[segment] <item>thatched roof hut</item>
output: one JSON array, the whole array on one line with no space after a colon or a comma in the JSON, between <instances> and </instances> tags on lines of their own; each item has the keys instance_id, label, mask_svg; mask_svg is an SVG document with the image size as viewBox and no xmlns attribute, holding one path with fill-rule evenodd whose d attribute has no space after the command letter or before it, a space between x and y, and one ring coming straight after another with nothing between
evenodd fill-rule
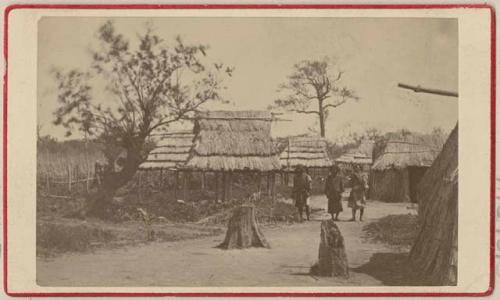
<instances>
[{"instance_id":1,"label":"thatched roof hut","mask_svg":"<svg viewBox=\"0 0 500 300\"><path fill-rule=\"evenodd\" d=\"M384 170L392 168L400 169L412 166L421 167L429 167L437 156L441 148L434 147L433 145L427 144L423 141L419 141L418 138L408 138L404 140L392 140L388 141L383 152L374 163L372 167L373 170Z\"/></svg>"},{"instance_id":2,"label":"thatched roof hut","mask_svg":"<svg viewBox=\"0 0 500 300\"><path fill-rule=\"evenodd\" d=\"M148 155L146 161L141 164L139 168L142 169L175 169L184 167L188 159L189 154L193 145L194 134L189 131L182 131L180 132L175 132L162 134L158 134L152 137L156 140L157 145Z\"/></svg>"},{"instance_id":3,"label":"thatched roof hut","mask_svg":"<svg viewBox=\"0 0 500 300\"><path fill-rule=\"evenodd\" d=\"M374 146L374 142L369 140L364 140L366 141L362 141L358 147L350 150L335 160L338 164L342 165L349 165L353 164L362 166L368 168L373 163L372 154Z\"/></svg>"},{"instance_id":4,"label":"thatched roof hut","mask_svg":"<svg viewBox=\"0 0 500 300\"><path fill-rule=\"evenodd\" d=\"M305 136L298 137L291 137L287 139L284 149L280 155L280 160L282 168L291 169L299 165L309 168L323 168L330 167L333 163L328 154L328 146L327 142L324 138Z\"/></svg>"},{"instance_id":5,"label":"thatched roof hut","mask_svg":"<svg viewBox=\"0 0 500 300\"><path fill-rule=\"evenodd\" d=\"M457 285L457 255L458 197L458 126L456 126L450 135L443 149L422 179L418 187L417 196L419 207L420 230L410 253L410 261L414 271L419 278L425 279L427 285Z\"/></svg>"},{"instance_id":6,"label":"thatched roof hut","mask_svg":"<svg viewBox=\"0 0 500 300\"><path fill-rule=\"evenodd\" d=\"M200 170L215 171L232 171L237 170L268 171L279 170L280 166L277 151L270 134L273 119L271 112L261 111L207 111L198 113L195 122L194 131L195 137L187 167Z\"/></svg>"},{"instance_id":7,"label":"thatched roof hut","mask_svg":"<svg viewBox=\"0 0 500 300\"><path fill-rule=\"evenodd\" d=\"M408 135L400 138L388 141L381 155L377 158L372 167L372 172L370 178L370 198L383 201L392 202L400 202L411 201L416 202L416 189L420 180L432 163L440 151L440 146L431 142L429 139L416 135Z\"/></svg>"}]
</instances>

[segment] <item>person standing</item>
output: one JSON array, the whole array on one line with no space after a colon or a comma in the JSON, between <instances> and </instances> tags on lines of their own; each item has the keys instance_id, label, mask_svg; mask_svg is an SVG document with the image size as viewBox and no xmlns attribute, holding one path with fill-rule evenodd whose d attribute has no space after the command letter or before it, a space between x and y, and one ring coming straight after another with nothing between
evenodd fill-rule
<instances>
[{"instance_id":1,"label":"person standing","mask_svg":"<svg viewBox=\"0 0 500 300\"><path fill-rule=\"evenodd\" d=\"M339 213L343 211L342 203L341 202L344 189L342 178L340 172L340 168L335 165L331 167L330 172L325 182L325 193L327 197L328 201L328 213L332 215L332 220L338 220Z\"/></svg>"},{"instance_id":2,"label":"person standing","mask_svg":"<svg viewBox=\"0 0 500 300\"><path fill-rule=\"evenodd\" d=\"M302 215L305 208L306 216L308 222L310 218L310 210L308 205L307 200L310 195L311 190L312 186L312 180L310 176L306 173L304 167L299 165L295 170L295 174L293 184L293 197L295 201L295 206L297 207L299 215L299 221L303 223L303 219Z\"/></svg>"},{"instance_id":3,"label":"person standing","mask_svg":"<svg viewBox=\"0 0 500 300\"><path fill-rule=\"evenodd\" d=\"M354 165L352 173L350 177L350 181L351 191L349 196L348 205L352 210L352 218L350 221L356 221L356 213L358 209L360 212L360 216L359 220L363 221L364 208L366 203L365 198L366 185L362 176L359 166Z\"/></svg>"}]
</instances>

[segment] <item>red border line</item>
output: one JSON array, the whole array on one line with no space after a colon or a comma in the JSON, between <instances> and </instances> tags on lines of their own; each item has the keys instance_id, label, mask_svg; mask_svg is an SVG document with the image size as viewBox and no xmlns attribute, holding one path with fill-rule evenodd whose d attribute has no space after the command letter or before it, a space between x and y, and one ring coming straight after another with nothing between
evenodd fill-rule
<instances>
[{"instance_id":1,"label":"red border line","mask_svg":"<svg viewBox=\"0 0 500 300\"><path fill-rule=\"evenodd\" d=\"M490 187L491 191L490 224L490 269L490 281L489 290L485 293L492 294L495 286L495 238L496 230L495 226L496 210L495 200L496 186L496 118L496 18L494 9L490 7L491 15L491 38L490 42L491 50L490 56L491 64L490 95L491 99L491 109L490 113L491 125L491 170L491 180Z\"/></svg>"},{"instance_id":2,"label":"red border line","mask_svg":"<svg viewBox=\"0 0 500 300\"><path fill-rule=\"evenodd\" d=\"M243 4L183 5L143 5L139 4L123 5L90 5L41 4L11 5L4 9L4 54L5 68L3 94L4 98L3 105L3 221L3 232L4 290L7 295L14 297L163 297L167 296L174 297L341 297L475 297L488 296L493 293L495 282L495 175L496 124L495 120L496 114L496 43L496 22L494 8L487 4L425 4L419 5L407 4L359 5L354 4L324 5L308 5L304 4L294 5ZM97 293L14 293L8 291L7 272L7 190L7 128L8 64L8 15L15 9L129 9L259 9L402 9L489 9L491 13L491 69L490 84L491 110L490 114L491 122L491 133L490 198L491 205L490 226L490 281L488 289L484 292L476 293L278 293L242 293L238 292L220 293L123 293L115 292Z\"/></svg>"}]
</instances>

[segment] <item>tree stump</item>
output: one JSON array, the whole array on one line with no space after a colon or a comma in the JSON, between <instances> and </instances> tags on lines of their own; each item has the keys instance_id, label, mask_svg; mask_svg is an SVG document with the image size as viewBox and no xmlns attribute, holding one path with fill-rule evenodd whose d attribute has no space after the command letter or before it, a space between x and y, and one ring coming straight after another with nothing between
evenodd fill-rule
<instances>
[{"instance_id":1,"label":"tree stump","mask_svg":"<svg viewBox=\"0 0 500 300\"><path fill-rule=\"evenodd\" d=\"M259 247L270 248L270 246L261 232L255 218L255 206L243 205L234 209L233 213L228 224L228 229L224 241L217 247L224 249Z\"/></svg>"},{"instance_id":2,"label":"tree stump","mask_svg":"<svg viewBox=\"0 0 500 300\"><path fill-rule=\"evenodd\" d=\"M348 262L345 250L345 246L343 237L337 225L331 219L329 220L322 221L321 225L321 229L319 251L319 259L317 263L311 267L310 273L313 275L322 276L349 277Z\"/></svg>"}]
</instances>

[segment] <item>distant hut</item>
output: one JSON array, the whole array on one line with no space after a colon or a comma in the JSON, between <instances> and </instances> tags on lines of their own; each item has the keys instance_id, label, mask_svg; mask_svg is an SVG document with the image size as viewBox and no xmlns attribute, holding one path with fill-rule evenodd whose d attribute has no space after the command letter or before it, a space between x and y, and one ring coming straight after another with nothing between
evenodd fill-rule
<instances>
[{"instance_id":1,"label":"distant hut","mask_svg":"<svg viewBox=\"0 0 500 300\"><path fill-rule=\"evenodd\" d=\"M289 184L292 182L289 173L294 171L296 167L300 165L306 168L308 173L313 178L313 191L316 192L323 191L323 180L327 175L328 169L333 163L328 154L328 145L326 140L320 137L304 136L297 136L284 139L281 145L280 164L285 174L282 178L285 184Z\"/></svg>"},{"instance_id":2,"label":"distant hut","mask_svg":"<svg viewBox=\"0 0 500 300\"><path fill-rule=\"evenodd\" d=\"M328 146L327 142L324 138L305 136L300 136L298 137L291 137L285 140L286 145L284 145L283 150L280 155L280 159L281 167L286 171L293 171L297 166L302 165L310 170L315 169L329 168L333 163L328 154Z\"/></svg>"},{"instance_id":3,"label":"distant hut","mask_svg":"<svg viewBox=\"0 0 500 300\"><path fill-rule=\"evenodd\" d=\"M372 156L373 154L374 142L370 140L363 140L359 146L355 148L348 151L344 154L335 160L336 163L343 168L348 168L353 165L359 165L363 171L368 174L371 166L373 162Z\"/></svg>"},{"instance_id":4,"label":"distant hut","mask_svg":"<svg viewBox=\"0 0 500 300\"><path fill-rule=\"evenodd\" d=\"M369 194L371 199L389 202L416 202L416 193L417 185L440 151L440 147L417 135L407 135L397 139L391 139L387 142L384 150L381 155L377 158L372 167L372 171L370 175L370 187Z\"/></svg>"},{"instance_id":5,"label":"distant hut","mask_svg":"<svg viewBox=\"0 0 500 300\"><path fill-rule=\"evenodd\" d=\"M273 172L281 170L278 154L274 143L271 137L271 124L273 120L272 113L265 111L206 111L198 113L195 120L194 133L194 144L187 162L186 167L196 170L215 172L216 176L216 185L218 185L218 177L222 174L223 198L226 197L227 180L231 181L233 176L226 176L233 172L264 173L273 178L273 189L274 181Z\"/></svg>"}]
</instances>

